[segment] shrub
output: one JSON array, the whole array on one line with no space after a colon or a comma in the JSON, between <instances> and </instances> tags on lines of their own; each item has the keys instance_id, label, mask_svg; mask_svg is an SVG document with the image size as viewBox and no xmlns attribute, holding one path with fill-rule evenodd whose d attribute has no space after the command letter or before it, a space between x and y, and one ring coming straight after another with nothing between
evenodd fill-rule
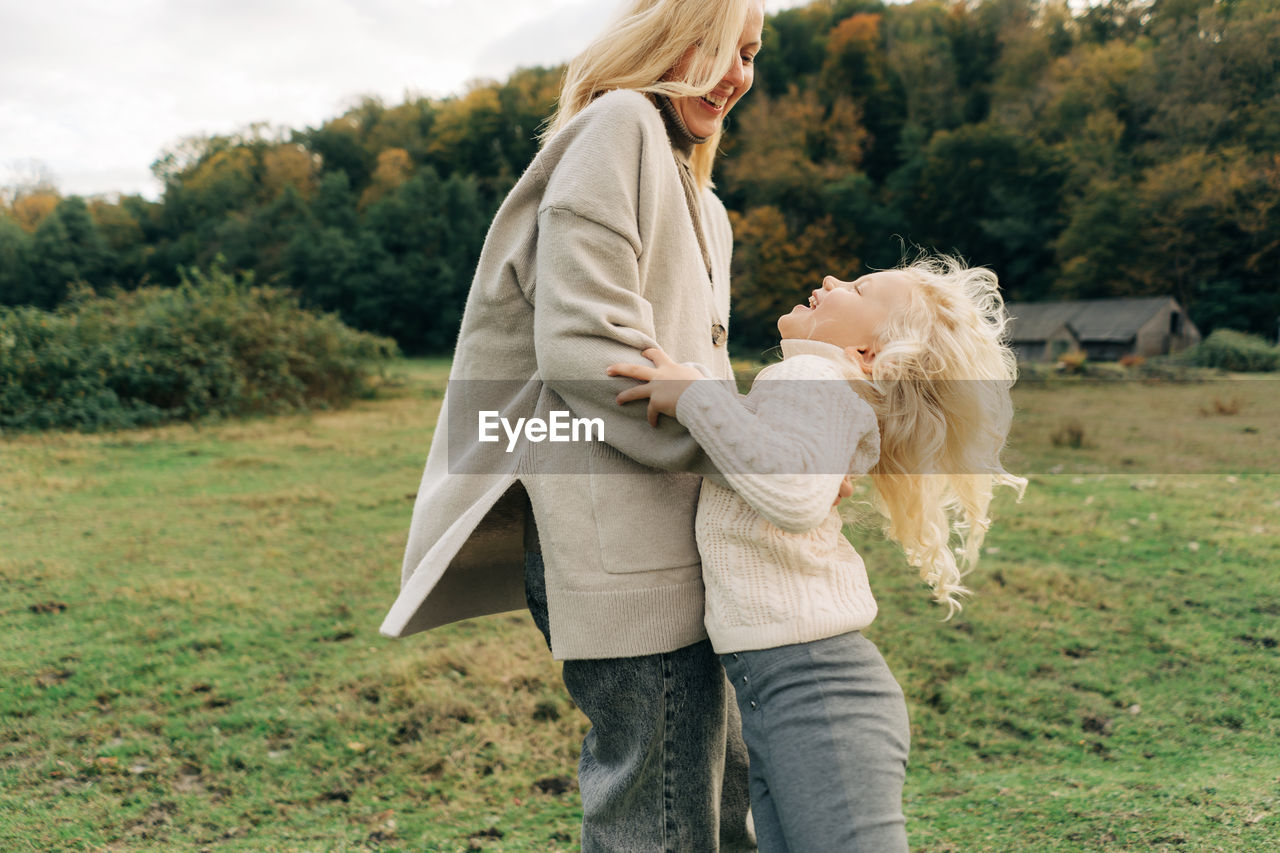
<instances>
[{"instance_id":1,"label":"shrub","mask_svg":"<svg viewBox=\"0 0 1280 853\"><path fill-rule=\"evenodd\" d=\"M1229 329L1216 329L1203 341L1180 354L1179 358L1189 364L1239 372L1266 372L1280 369L1280 349L1269 344L1261 337Z\"/></svg>"},{"instance_id":2,"label":"shrub","mask_svg":"<svg viewBox=\"0 0 1280 853\"><path fill-rule=\"evenodd\" d=\"M255 286L248 277L238 280L216 267L207 274L188 270L177 288L153 287L101 296L81 286L66 303L51 313L27 306L0 310L0 429L74 428L87 431L149 425L170 421L336 406L367 393L372 364L396 354L394 342L345 327L335 316L302 310L296 297L284 290Z\"/></svg>"},{"instance_id":3,"label":"shrub","mask_svg":"<svg viewBox=\"0 0 1280 853\"><path fill-rule=\"evenodd\" d=\"M1136 376L1144 381L1197 382L1210 381L1221 378L1221 372L1212 368L1197 367L1184 360L1181 353L1170 356L1159 356L1148 359L1134 369Z\"/></svg>"},{"instance_id":4,"label":"shrub","mask_svg":"<svg viewBox=\"0 0 1280 853\"><path fill-rule=\"evenodd\" d=\"M1058 428L1050 436L1050 441L1054 447L1067 447L1075 449L1087 448L1090 444L1086 436L1086 429L1083 423L1077 419L1071 418L1060 423Z\"/></svg>"},{"instance_id":5,"label":"shrub","mask_svg":"<svg viewBox=\"0 0 1280 853\"><path fill-rule=\"evenodd\" d=\"M1087 354L1082 350L1074 350L1062 354L1057 361L1057 366L1059 370L1068 373L1079 373L1084 371L1087 360Z\"/></svg>"},{"instance_id":6,"label":"shrub","mask_svg":"<svg viewBox=\"0 0 1280 853\"><path fill-rule=\"evenodd\" d=\"M1234 396L1226 400L1216 396L1213 398L1211 406L1201 406L1199 410L1201 415L1205 416L1214 415L1236 415L1243 409L1243 403L1239 398Z\"/></svg>"}]
</instances>

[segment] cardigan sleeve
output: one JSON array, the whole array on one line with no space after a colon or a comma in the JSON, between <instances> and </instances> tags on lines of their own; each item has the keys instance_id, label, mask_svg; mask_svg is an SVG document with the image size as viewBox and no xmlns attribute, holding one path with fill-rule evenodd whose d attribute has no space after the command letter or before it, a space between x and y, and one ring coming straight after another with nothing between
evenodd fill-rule
<instances>
[{"instance_id":1,"label":"cardigan sleeve","mask_svg":"<svg viewBox=\"0 0 1280 853\"><path fill-rule=\"evenodd\" d=\"M539 236L536 263L537 295L534 314L534 341L539 370L548 386L559 394L579 417L604 419L606 442L640 464L665 470L690 472L719 478L716 469L694 438L676 421L664 418L656 430L647 425L644 406L617 406L615 395L634 382L623 378L609 379L604 372L609 363L641 361L639 351L658 345L650 304L641 294L636 248L628 236L567 209L547 206L539 215Z\"/></svg>"},{"instance_id":2,"label":"cardigan sleeve","mask_svg":"<svg viewBox=\"0 0 1280 853\"><path fill-rule=\"evenodd\" d=\"M845 475L867 473L879 457L879 434L873 411L850 387L835 367L816 356L797 355L761 373L748 396L755 411L717 382L694 381L680 397L676 415L706 451L731 488L768 521L787 532L801 533L818 526L829 514Z\"/></svg>"},{"instance_id":3,"label":"cardigan sleeve","mask_svg":"<svg viewBox=\"0 0 1280 853\"><path fill-rule=\"evenodd\" d=\"M655 430L646 423L644 405L618 406L614 397L634 381L607 377L604 368L615 362L644 363L640 350L660 344L650 298L655 287L642 281L641 256L649 248L642 244L639 215L653 204L654 183L663 168L675 169L669 141L657 112L644 94L620 90L602 95L578 120L572 139L549 179L538 212L534 278L534 347L540 378L580 417L604 420L604 441L634 461L650 467L720 478L706 454L678 421L666 417ZM690 267L691 281L702 274L697 267Z\"/></svg>"}]
</instances>

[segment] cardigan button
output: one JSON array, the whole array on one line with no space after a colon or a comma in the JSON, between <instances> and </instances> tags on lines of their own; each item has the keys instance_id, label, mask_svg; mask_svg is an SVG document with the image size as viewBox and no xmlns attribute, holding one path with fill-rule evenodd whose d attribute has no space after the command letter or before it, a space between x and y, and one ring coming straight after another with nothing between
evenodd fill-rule
<instances>
[{"instance_id":1,"label":"cardigan button","mask_svg":"<svg viewBox=\"0 0 1280 853\"><path fill-rule=\"evenodd\" d=\"M722 325L717 323L712 325L711 330L711 339L714 346L719 347L725 345L727 338L727 329Z\"/></svg>"}]
</instances>

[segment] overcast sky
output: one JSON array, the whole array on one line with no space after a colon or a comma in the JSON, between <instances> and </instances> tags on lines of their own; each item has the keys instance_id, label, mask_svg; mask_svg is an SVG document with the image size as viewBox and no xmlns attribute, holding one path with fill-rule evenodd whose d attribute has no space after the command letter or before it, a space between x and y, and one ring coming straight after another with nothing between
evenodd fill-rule
<instances>
[{"instance_id":1,"label":"overcast sky","mask_svg":"<svg viewBox=\"0 0 1280 853\"><path fill-rule=\"evenodd\" d=\"M407 92L439 97L461 92L468 81L480 78L502 79L517 66L560 64L581 50L621 4L620 0L0 0L0 185L9 184L46 168L63 194L138 193L154 198L160 191L148 168L161 152L186 136L230 133L255 122L300 129L338 115L363 94L377 95L390 105L402 102ZM770 12L804 4L807 0L765 0Z\"/></svg>"}]
</instances>

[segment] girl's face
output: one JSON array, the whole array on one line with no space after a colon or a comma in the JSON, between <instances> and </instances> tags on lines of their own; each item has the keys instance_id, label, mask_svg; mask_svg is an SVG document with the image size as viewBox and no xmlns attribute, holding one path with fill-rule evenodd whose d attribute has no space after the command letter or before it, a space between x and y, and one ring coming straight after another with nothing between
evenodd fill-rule
<instances>
[{"instance_id":1,"label":"girl's face","mask_svg":"<svg viewBox=\"0 0 1280 853\"><path fill-rule=\"evenodd\" d=\"M906 307L912 282L911 277L903 271L892 270L868 274L848 283L827 275L819 289L813 291L807 304L799 305L778 320L778 328L783 338L816 340L854 351L866 365L874 358L877 344L877 332L893 313Z\"/></svg>"},{"instance_id":2,"label":"girl's face","mask_svg":"<svg viewBox=\"0 0 1280 853\"><path fill-rule=\"evenodd\" d=\"M673 98L672 102L689 132L696 137L710 137L719 129L723 119L742 96L751 88L754 78L754 58L761 46L763 22L763 5L753 2L739 40L738 57L724 78L705 96ZM669 74L668 78L679 80L686 74L695 49L690 47Z\"/></svg>"}]
</instances>

